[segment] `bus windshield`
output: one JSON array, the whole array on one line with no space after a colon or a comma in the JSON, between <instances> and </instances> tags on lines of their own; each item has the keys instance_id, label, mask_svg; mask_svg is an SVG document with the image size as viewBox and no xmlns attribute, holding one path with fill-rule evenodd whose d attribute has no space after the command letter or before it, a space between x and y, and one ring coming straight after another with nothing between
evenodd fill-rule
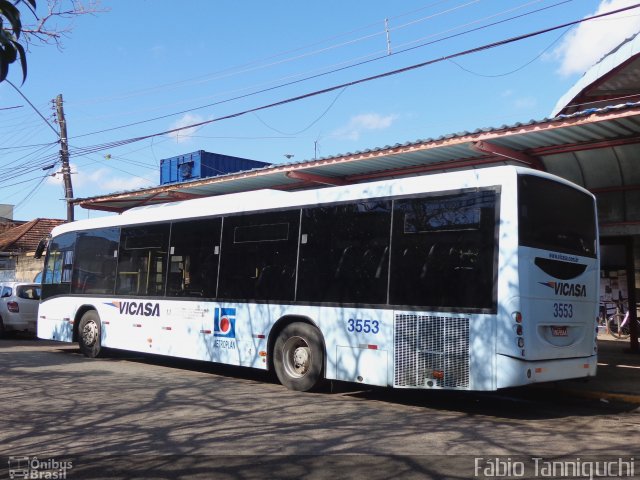
<instances>
[{"instance_id":1,"label":"bus windshield","mask_svg":"<svg viewBox=\"0 0 640 480\"><path fill-rule=\"evenodd\" d=\"M574 188L552 180L530 175L520 175L518 180L519 200L519 241L520 245L582 256L595 257L597 240L594 201L592 197Z\"/></svg>"}]
</instances>

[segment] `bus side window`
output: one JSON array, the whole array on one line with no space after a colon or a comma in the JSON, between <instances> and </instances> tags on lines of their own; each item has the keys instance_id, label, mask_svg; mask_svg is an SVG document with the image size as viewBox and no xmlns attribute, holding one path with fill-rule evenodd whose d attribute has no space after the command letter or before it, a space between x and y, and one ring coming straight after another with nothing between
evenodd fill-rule
<instances>
[{"instance_id":1,"label":"bus side window","mask_svg":"<svg viewBox=\"0 0 640 480\"><path fill-rule=\"evenodd\" d=\"M229 299L293 300L300 212L298 209L293 210L226 217L224 221L219 286L219 297Z\"/></svg>"},{"instance_id":2,"label":"bus side window","mask_svg":"<svg viewBox=\"0 0 640 480\"><path fill-rule=\"evenodd\" d=\"M220 241L221 218L180 222L176 222L172 224L167 286L167 296L177 296L215 298L216 294L219 256L216 247Z\"/></svg>"},{"instance_id":3,"label":"bus side window","mask_svg":"<svg viewBox=\"0 0 640 480\"><path fill-rule=\"evenodd\" d=\"M414 305L438 307L492 308L496 302L493 281L494 276L497 192L490 190L449 195L432 195L415 198L396 200L394 208L393 245L391 265L390 303L398 305ZM414 263L422 264L418 270Z\"/></svg>"},{"instance_id":4,"label":"bus side window","mask_svg":"<svg viewBox=\"0 0 640 480\"><path fill-rule=\"evenodd\" d=\"M321 301L355 303L386 303L388 270L388 250L390 234L391 212L391 201L368 200L334 206L303 209L302 234L305 241L300 244L300 259L297 300L306 301Z\"/></svg>"},{"instance_id":5,"label":"bus side window","mask_svg":"<svg viewBox=\"0 0 640 480\"><path fill-rule=\"evenodd\" d=\"M77 245L78 244L76 260L74 266L72 289L72 293L89 294L113 294L115 286L116 258L113 253L117 251L120 233L120 228L112 227L83 232L78 235Z\"/></svg>"},{"instance_id":6,"label":"bus side window","mask_svg":"<svg viewBox=\"0 0 640 480\"><path fill-rule=\"evenodd\" d=\"M116 293L125 295L156 296L165 295L165 274L169 235L169 224L153 224L122 229L119 249L116 285Z\"/></svg>"}]
</instances>

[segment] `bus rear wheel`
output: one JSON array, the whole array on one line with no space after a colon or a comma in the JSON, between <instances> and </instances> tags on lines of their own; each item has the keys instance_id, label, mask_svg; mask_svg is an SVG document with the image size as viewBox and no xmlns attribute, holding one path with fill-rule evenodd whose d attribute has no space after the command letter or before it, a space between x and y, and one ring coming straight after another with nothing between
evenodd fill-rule
<instances>
[{"instance_id":1,"label":"bus rear wheel","mask_svg":"<svg viewBox=\"0 0 640 480\"><path fill-rule=\"evenodd\" d=\"M78 339L80 350L84 355L90 358L95 358L99 356L101 352L101 323L98 313L94 310L86 311L81 318L78 330Z\"/></svg>"},{"instance_id":2,"label":"bus rear wheel","mask_svg":"<svg viewBox=\"0 0 640 480\"><path fill-rule=\"evenodd\" d=\"M273 352L273 361L276 374L280 382L290 390L303 391L308 391L319 385L323 378L324 350L320 332L314 326L304 323L292 323L284 328L276 339Z\"/></svg>"}]
</instances>

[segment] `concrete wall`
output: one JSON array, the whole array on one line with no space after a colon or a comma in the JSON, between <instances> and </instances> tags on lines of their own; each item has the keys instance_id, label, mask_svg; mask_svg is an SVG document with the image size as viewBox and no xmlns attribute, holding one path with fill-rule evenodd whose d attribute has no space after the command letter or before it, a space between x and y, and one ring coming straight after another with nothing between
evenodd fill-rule
<instances>
[{"instance_id":1,"label":"concrete wall","mask_svg":"<svg viewBox=\"0 0 640 480\"><path fill-rule=\"evenodd\" d=\"M14 205L8 204L0 204L0 217L3 218L10 220L13 220L14 210Z\"/></svg>"},{"instance_id":2,"label":"concrete wall","mask_svg":"<svg viewBox=\"0 0 640 480\"><path fill-rule=\"evenodd\" d=\"M37 274L43 269L44 262L44 258L36 259L33 257L33 253L28 253L28 254L16 257L16 270L15 276L16 281L21 281L32 282Z\"/></svg>"},{"instance_id":3,"label":"concrete wall","mask_svg":"<svg viewBox=\"0 0 640 480\"><path fill-rule=\"evenodd\" d=\"M5 281L13 281L15 278L15 260L13 256L7 255L0 255L0 282Z\"/></svg>"}]
</instances>

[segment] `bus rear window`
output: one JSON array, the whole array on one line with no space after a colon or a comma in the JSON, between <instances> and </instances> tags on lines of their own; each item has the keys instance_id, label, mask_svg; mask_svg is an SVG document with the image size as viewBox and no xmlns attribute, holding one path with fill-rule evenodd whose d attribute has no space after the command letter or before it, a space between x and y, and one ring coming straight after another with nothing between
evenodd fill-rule
<instances>
[{"instance_id":1,"label":"bus rear window","mask_svg":"<svg viewBox=\"0 0 640 480\"><path fill-rule=\"evenodd\" d=\"M595 204L592 197L579 190L555 181L530 175L520 175L518 180L519 198L519 241L520 245L582 256L595 257L597 240L596 229Z\"/></svg>"}]
</instances>

